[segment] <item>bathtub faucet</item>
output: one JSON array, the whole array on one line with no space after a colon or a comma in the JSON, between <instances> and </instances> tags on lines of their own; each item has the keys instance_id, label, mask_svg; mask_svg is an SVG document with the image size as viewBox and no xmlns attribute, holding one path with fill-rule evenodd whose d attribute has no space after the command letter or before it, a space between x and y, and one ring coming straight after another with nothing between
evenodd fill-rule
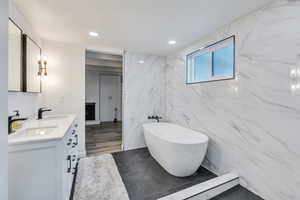
<instances>
[{"instance_id":1,"label":"bathtub faucet","mask_svg":"<svg viewBox=\"0 0 300 200\"><path fill-rule=\"evenodd\" d=\"M157 122L161 121L159 120L163 118L161 116L160 118L157 114L156 116L148 116L148 119L152 119L157 120Z\"/></svg>"}]
</instances>

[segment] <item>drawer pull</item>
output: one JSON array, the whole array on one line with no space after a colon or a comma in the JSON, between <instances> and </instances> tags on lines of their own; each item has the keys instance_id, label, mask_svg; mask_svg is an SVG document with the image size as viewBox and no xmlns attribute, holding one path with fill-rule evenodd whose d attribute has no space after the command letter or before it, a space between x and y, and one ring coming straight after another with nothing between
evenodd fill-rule
<instances>
[{"instance_id":1,"label":"drawer pull","mask_svg":"<svg viewBox=\"0 0 300 200\"><path fill-rule=\"evenodd\" d=\"M78 144L78 135L73 136L76 138L76 142L73 142L72 147L73 148L75 148Z\"/></svg>"},{"instance_id":2,"label":"drawer pull","mask_svg":"<svg viewBox=\"0 0 300 200\"><path fill-rule=\"evenodd\" d=\"M69 160L69 166L67 170L67 173L70 173L71 171L72 166L71 155L68 155L67 160L68 162Z\"/></svg>"},{"instance_id":3,"label":"drawer pull","mask_svg":"<svg viewBox=\"0 0 300 200\"><path fill-rule=\"evenodd\" d=\"M73 167L73 170L72 175L75 175L77 170L77 165L78 167L77 163L75 167Z\"/></svg>"},{"instance_id":4,"label":"drawer pull","mask_svg":"<svg viewBox=\"0 0 300 200\"><path fill-rule=\"evenodd\" d=\"M67 145L70 146L72 142L72 139L69 139Z\"/></svg>"},{"instance_id":5,"label":"drawer pull","mask_svg":"<svg viewBox=\"0 0 300 200\"><path fill-rule=\"evenodd\" d=\"M75 142L72 144L76 146L77 144L78 146L78 135L73 136L76 138L76 142Z\"/></svg>"},{"instance_id":6,"label":"drawer pull","mask_svg":"<svg viewBox=\"0 0 300 200\"><path fill-rule=\"evenodd\" d=\"M73 155L73 159L72 160L73 162L76 161L76 155Z\"/></svg>"}]
</instances>

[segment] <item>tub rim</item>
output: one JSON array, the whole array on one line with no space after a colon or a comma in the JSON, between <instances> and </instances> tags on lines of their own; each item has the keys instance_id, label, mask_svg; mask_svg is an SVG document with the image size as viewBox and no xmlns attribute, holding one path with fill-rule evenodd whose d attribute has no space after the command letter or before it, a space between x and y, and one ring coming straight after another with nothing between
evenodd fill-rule
<instances>
[{"instance_id":1,"label":"tub rim","mask_svg":"<svg viewBox=\"0 0 300 200\"><path fill-rule=\"evenodd\" d=\"M185 142L175 141L169 140L156 134L152 133L152 131L148 129L147 132L150 132L151 135L159 139L169 143L183 145L190 145L205 144L209 142L209 137L206 135L198 131L196 131L192 129L181 126L174 123L164 122L155 123L151 122L153 123L146 123L142 125L143 129L144 135L146 134L147 125L156 124L162 124L173 125L178 126L185 129L188 129L196 133L197 134L201 135L201 136L203 139L201 141L197 142Z\"/></svg>"}]
</instances>

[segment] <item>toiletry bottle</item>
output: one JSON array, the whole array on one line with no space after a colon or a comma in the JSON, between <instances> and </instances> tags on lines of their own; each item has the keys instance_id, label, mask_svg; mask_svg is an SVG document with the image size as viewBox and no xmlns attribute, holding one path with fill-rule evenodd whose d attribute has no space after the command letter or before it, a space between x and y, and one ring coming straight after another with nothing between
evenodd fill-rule
<instances>
[{"instance_id":1,"label":"toiletry bottle","mask_svg":"<svg viewBox=\"0 0 300 200\"><path fill-rule=\"evenodd\" d=\"M22 121L16 121L12 123L12 127L14 131L15 129L15 131L22 128ZM17 110L13 112L16 112L16 116L15 114L16 118L20 118L20 115L18 110Z\"/></svg>"}]
</instances>

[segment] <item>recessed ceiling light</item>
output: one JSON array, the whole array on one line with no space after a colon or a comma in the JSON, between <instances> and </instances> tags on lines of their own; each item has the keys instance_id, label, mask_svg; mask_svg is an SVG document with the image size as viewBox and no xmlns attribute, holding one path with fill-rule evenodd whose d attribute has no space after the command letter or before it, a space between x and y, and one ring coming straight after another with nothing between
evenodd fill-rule
<instances>
[{"instance_id":1,"label":"recessed ceiling light","mask_svg":"<svg viewBox=\"0 0 300 200\"><path fill-rule=\"evenodd\" d=\"M144 64L144 60L139 60L138 63L140 64Z\"/></svg>"},{"instance_id":2,"label":"recessed ceiling light","mask_svg":"<svg viewBox=\"0 0 300 200\"><path fill-rule=\"evenodd\" d=\"M93 37L98 37L100 35L96 32L89 32L89 35Z\"/></svg>"},{"instance_id":3,"label":"recessed ceiling light","mask_svg":"<svg viewBox=\"0 0 300 200\"><path fill-rule=\"evenodd\" d=\"M175 45L176 43L176 41L175 40L171 40L167 43L169 43L169 45Z\"/></svg>"}]
</instances>

